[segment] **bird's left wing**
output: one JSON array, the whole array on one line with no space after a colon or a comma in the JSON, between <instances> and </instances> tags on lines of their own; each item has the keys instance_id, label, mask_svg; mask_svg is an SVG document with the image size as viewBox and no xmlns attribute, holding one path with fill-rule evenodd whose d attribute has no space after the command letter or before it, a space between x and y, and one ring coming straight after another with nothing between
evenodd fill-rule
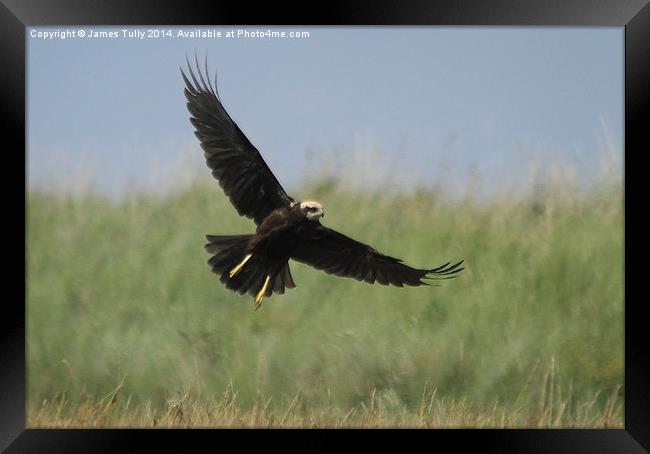
<instances>
[{"instance_id":1,"label":"bird's left wing","mask_svg":"<svg viewBox=\"0 0 650 454\"><path fill-rule=\"evenodd\" d=\"M458 262L452 265L449 263L433 269L419 269L408 266L399 259L382 254L370 246L352 239L336 231L318 224L315 229L307 233L292 255L293 260L305 263L317 269L342 277L350 277L370 283L376 282L383 285L393 285L401 287L405 285L413 286L428 285L421 279L447 279L455 277L457 273L464 269L459 267L463 261Z\"/></svg>"},{"instance_id":2,"label":"bird's left wing","mask_svg":"<svg viewBox=\"0 0 650 454\"><path fill-rule=\"evenodd\" d=\"M182 76L186 86L184 91L187 99L187 107L192 116L190 120L196 129L196 134L204 151L206 162L212 173L240 215L252 218L258 225L273 210L289 205L294 200L289 197L269 168L258 151L247 138L226 111L221 102L216 89L207 76L207 60L205 79L196 61L197 78L188 61L188 69L191 82L181 68Z\"/></svg>"}]
</instances>

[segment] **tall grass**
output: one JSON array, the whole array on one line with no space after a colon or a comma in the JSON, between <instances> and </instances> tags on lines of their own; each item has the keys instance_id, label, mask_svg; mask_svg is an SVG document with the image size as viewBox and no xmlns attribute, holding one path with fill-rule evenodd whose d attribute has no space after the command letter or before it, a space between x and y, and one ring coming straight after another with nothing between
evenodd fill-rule
<instances>
[{"instance_id":1,"label":"tall grass","mask_svg":"<svg viewBox=\"0 0 650 454\"><path fill-rule=\"evenodd\" d=\"M519 426L622 425L623 343L623 221L621 181L609 178L582 194L563 184L548 185L524 198L506 194L481 204L469 197L453 202L440 199L434 190L419 190L407 195L346 190L327 180L303 189L295 195L323 201L327 216L323 223L416 266L436 266L453 259L465 259L467 270L439 287L404 289L371 285L330 276L298 263L290 264L297 288L266 300L260 311L253 312L251 299L227 292L207 267L203 235L252 232L253 223L238 216L216 185L196 184L163 198L139 192L117 203L96 195L69 196L33 190L28 193L27 276L28 413L31 425L46 425L53 418L63 425L152 425L155 418L161 425L278 425L287 411L283 425L372 425L366 414L376 414L375 425L420 426ZM169 404L188 395L183 404L197 417L179 421ZM103 419L97 417L119 382L120 397ZM238 397L230 418L224 408L223 392L228 389ZM271 405L261 412L260 396Z\"/></svg>"},{"instance_id":2,"label":"tall grass","mask_svg":"<svg viewBox=\"0 0 650 454\"><path fill-rule=\"evenodd\" d=\"M416 412L397 402L392 394L379 395L374 389L366 401L345 411L331 405L331 400L325 405L305 405L300 392L282 405L276 405L273 399L258 392L254 404L243 408L238 401L238 393L229 385L222 394L203 399L197 399L190 388L167 401L165 408L156 408L149 403L133 406L131 398L122 396L123 381L113 391L100 398L85 393L70 395L64 392L43 400L39 406L34 405L29 416L29 426L41 428L55 427L60 428L130 427L189 428L215 427L248 428L370 428L374 427L441 428L622 428L623 406L618 390L609 395L604 406L597 405L598 395L572 405L570 396L563 397L558 393L552 394L537 407L527 407L515 404L503 404L497 401L489 405L473 402L466 398L458 399L437 396L437 390L425 386Z\"/></svg>"}]
</instances>

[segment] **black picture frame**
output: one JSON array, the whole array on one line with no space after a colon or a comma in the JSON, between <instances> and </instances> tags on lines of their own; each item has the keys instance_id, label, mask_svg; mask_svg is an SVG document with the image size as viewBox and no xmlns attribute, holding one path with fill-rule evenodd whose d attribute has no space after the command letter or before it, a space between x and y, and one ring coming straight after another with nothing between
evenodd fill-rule
<instances>
[{"instance_id":1,"label":"black picture frame","mask_svg":"<svg viewBox=\"0 0 650 454\"><path fill-rule=\"evenodd\" d=\"M600 453L647 452L650 448L650 375L648 371L649 336L642 313L645 301L640 298L643 267L633 265L643 252L641 232L648 232L640 204L644 197L641 158L650 149L646 121L650 104L650 7L648 0L552 1L526 0L494 0L483 2L460 0L398 2L394 1L330 2L297 4L270 2L253 6L247 3L192 1L114 1L110 3L94 0L2 0L0 7L0 44L2 60L1 108L3 130L3 188L8 200L15 205L3 220L5 247L12 246L13 257L5 259L5 296L0 344L0 450L13 453L36 452L116 452L141 451L134 442L145 442L149 448L178 446L187 451L197 442L208 442L214 451L224 445L225 431L201 430L54 430L26 429L25 385L25 312L27 272L26 261L26 193L17 189L27 181L25 158L18 150L26 150L25 119L25 29L30 26L65 24L69 25L224 24L307 25L431 25L604 26L625 27L625 326L625 429L559 430L463 430L408 431L409 442L416 443L411 437L434 438L424 445L435 449L443 439L457 449L479 443L482 450L502 452L596 452ZM319 437L319 444L301 442L299 448L326 447L329 439L321 435L326 431L313 431L306 434ZM256 442L265 442L267 438L287 431L271 431L256 436ZM372 440L383 442L384 432L372 431ZM23 235L25 242L10 239Z\"/></svg>"}]
</instances>

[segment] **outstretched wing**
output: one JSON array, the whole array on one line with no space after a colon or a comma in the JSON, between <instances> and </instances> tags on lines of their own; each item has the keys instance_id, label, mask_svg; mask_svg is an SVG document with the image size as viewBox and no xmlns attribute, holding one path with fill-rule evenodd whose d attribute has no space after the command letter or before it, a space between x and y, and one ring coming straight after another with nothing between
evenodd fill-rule
<instances>
[{"instance_id":1,"label":"outstretched wing","mask_svg":"<svg viewBox=\"0 0 650 454\"><path fill-rule=\"evenodd\" d=\"M325 272L342 277L351 277L371 284L375 282L384 285L393 285L401 287L405 285L414 286L429 285L421 279L449 279L455 277L457 273L463 270L460 266L463 260L450 266L450 262L434 269L417 269L404 264L399 259L382 254L370 246L359 242L333 230L319 224L314 230L310 231L291 256L294 260L305 263Z\"/></svg>"},{"instance_id":2,"label":"outstretched wing","mask_svg":"<svg viewBox=\"0 0 650 454\"><path fill-rule=\"evenodd\" d=\"M271 211L289 205L294 200L288 196L261 156L259 152L246 137L224 108L216 89L216 77L214 88L207 75L207 58L206 60L206 79L202 73L196 60L196 68L198 80L188 60L188 69L191 82L181 68L181 73L186 86L184 92L187 99L187 107L191 115L190 121L196 129L195 133L200 141L208 167L240 215L252 218L258 225Z\"/></svg>"}]
</instances>

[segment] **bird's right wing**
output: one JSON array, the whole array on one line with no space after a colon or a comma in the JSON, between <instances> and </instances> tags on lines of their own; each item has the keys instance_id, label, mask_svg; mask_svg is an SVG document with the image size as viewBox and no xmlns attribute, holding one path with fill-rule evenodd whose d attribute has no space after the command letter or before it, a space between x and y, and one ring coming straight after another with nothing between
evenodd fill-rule
<instances>
[{"instance_id":1,"label":"bird's right wing","mask_svg":"<svg viewBox=\"0 0 650 454\"><path fill-rule=\"evenodd\" d=\"M196 61L197 78L188 61L188 70L192 81L181 71L186 86L184 92L187 99L187 107L191 115L190 121L196 129L196 134L204 151L206 162L212 173L240 215L252 218L258 224L273 210L290 205L293 199L288 196L261 156L259 152L246 137L224 108L218 95L218 91L212 85L207 75L207 60L206 64L206 82Z\"/></svg>"},{"instance_id":2,"label":"bird's right wing","mask_svg":"<svg viewBox=\"0 0 650 454\"><path fill-rule=\"evenodd\" d=\"M319 224L315 229L310 231L293 253L291 258L297 261L305 263L317 269L342 277L351 277L371 284L375 282L384 285L393 285L401 287L405 285L413 286L428 285L421 279L447 279L455 277L457 273L463 270L460 266L463 260L450 266L450 262L434 269L419 269L408 266L399 259L385 255L368 245L361 243L333 230Z\"/></svg>"}]
</instances>

